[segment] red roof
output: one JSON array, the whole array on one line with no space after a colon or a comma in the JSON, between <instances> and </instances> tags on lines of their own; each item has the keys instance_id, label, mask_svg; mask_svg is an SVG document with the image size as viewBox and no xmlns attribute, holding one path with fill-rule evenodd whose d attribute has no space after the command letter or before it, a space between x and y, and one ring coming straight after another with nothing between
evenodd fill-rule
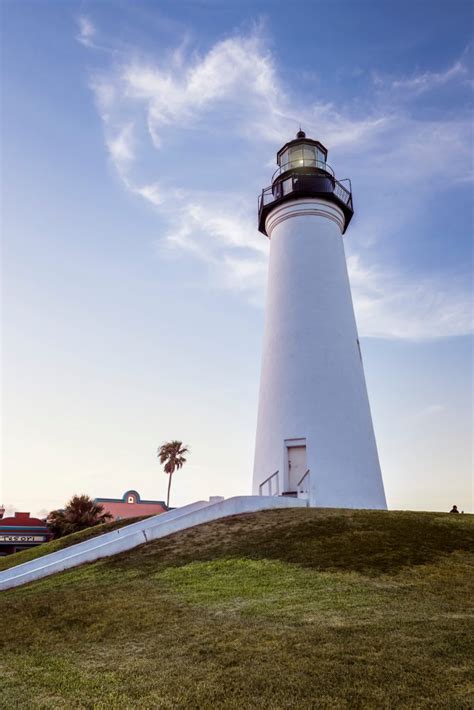
<instances>
[{"instance_id":1,"label":"red roof","mask_svg":"<svg viewBox=\"0 0 474 710\"><path fill-rule=\"evenodd\" d=\"M16 512L14 517L10 517L4 518L0 520L0 527L8 526L35 527L47 527L45 522L37 518L30 517L29 512Z\"/></svg>"}]
</instances>

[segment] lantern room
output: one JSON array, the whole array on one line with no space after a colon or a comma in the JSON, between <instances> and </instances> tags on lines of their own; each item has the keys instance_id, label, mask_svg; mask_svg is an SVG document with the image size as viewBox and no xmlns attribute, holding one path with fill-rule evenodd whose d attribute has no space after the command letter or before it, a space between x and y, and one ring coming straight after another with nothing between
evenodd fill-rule
<instances>
[{"instance_id":1,"label":"lantern room","mask_svg":"<svg viewBox=\"0 0 474 710\"><path fill-rule=\"evenodd\" d=\"M318 141L306 138L306 134L300 130L297 134L296 139L289 142L283 146L277 154L277 162L280 174L289 170L296 168L308 167L313 168L326 169L327 149Z\"/></svg>"},{"instance_id":2,"label":"lantern room","mask_svg":"<svg viewBox=\"0 0 474 710\"><path fill-rule=\"evenodd\" d=\"M334 172L327 162L328 151L323 144L318 141L306 137L305 131L300 130L294 139L285 144L277 153L277 170L273 173L271 186L263 190L259 198L259 231L266 235L265 221L270 212L278 205L285 201L306 198L319 198L337 205L342 211L344 215L344 224L343 231L344 233L353 215L352 194L350 180L336 180Z\"/></svg>"}]
</instances>

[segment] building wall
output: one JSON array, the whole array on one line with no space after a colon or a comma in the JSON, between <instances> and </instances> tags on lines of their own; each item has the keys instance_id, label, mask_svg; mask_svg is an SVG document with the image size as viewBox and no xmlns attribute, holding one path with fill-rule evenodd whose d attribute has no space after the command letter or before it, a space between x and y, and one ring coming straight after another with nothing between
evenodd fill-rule
<instances>
[{"instance_id":1,"label":"building wall","mask_svg":"<svg viewBox=\"0 0 474 710\"><path fill-rule=\"evenodd\" d=\"M317 199L302 199L286 203L274 209L267 218L266 229L271 238L265 327L255 457L253 493L258 495L260 483L276 470L280 472L280 491L285 490L287 473L285 439L306 439L308 467L310 471L310 505L333 507L385 508L386 504L357 334L341 230L343 214L336 206Z\"/></svg>"},{"instance_id":2,"label":"building wall","mask_svg":"<svg viewBox=\"0 0 474 710\"><path fill-rule=\"evenodd\" d=\"M133 489L125 492L121 499L98 498L94 499L103 506L105 511L109 512L115 520L135 517L153 515L157 515L167 511L166 504L162 501L155 501L141 500L139 493Z\"/></svg>"}]
</instances>

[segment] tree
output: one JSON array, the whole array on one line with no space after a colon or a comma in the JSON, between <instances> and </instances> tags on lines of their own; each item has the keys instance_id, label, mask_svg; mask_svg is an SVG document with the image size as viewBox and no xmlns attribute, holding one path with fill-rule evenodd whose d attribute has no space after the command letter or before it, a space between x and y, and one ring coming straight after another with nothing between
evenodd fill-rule
<instances>
[{"instance_id":1,"label":"tree","mask_svg":"<svg viewBox=\"0 0 474 710\"><path fill-rule=\"evenodd\" d=\"M181 468L186 461L184 454L188 453L189 449L183 445L182 441L175 440L165 443L160 446L157 451L157 455L162 465L164 465L164 470L169 476L166 506L169 507L170 492L171 486L172 476L175 470Z\"/></svg>"},{"instance_id":2,"label":"tree","mask_svg":"<svg viewBox=\"0 0 474 710\"><path fill-rule=\"evenodd\" d=\"M46 522L56 538L87 528L107 522L113 518L111 514L104 511L104 507L100 504L95 502L88 495L74 495L69 501L64 509L55 510L49 513Z\"/></svg>"}]
</instances>

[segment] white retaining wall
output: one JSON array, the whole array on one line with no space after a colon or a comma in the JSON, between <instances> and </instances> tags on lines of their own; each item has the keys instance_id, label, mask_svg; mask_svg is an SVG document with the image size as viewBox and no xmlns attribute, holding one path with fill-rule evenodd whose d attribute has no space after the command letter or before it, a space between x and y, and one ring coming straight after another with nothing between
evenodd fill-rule
<instances>
[{"instance_id":1,"label":"white retaining wall","mask_svg":"<svg viewBox=\"0 0 474 710\"><path fill-rule=\"evenodd\" d=\"M170 521L177 517L209 505L208 501L199 501L192 504L150 517L104 534L96 536L87 540L16 566L0 573L0 589L2 589L2 583L11 578L34 571L46 564L51 565L62 562L73 554L85 554L101 546L116 543L120 545L123 538L128 537L134 534L141 535L140 544L147 541L147 530L161 523Z\"/></svg>"},{"instance_id":2,"label":"white retaining wall","mask_svg":"<svg viewBox=\"0 0 474 710\"><path fill-rule=\"evenodd\" d=\"M52 574L125 551L176 532L207 522L232 515L275 508L306 507L308 501L292 498L257 496L240 496L213 503L199 501L184 507L158 515L91 539L16 566L0 573L0 590L4 590L46 577Z\"/></svg>"}]
</instances>

